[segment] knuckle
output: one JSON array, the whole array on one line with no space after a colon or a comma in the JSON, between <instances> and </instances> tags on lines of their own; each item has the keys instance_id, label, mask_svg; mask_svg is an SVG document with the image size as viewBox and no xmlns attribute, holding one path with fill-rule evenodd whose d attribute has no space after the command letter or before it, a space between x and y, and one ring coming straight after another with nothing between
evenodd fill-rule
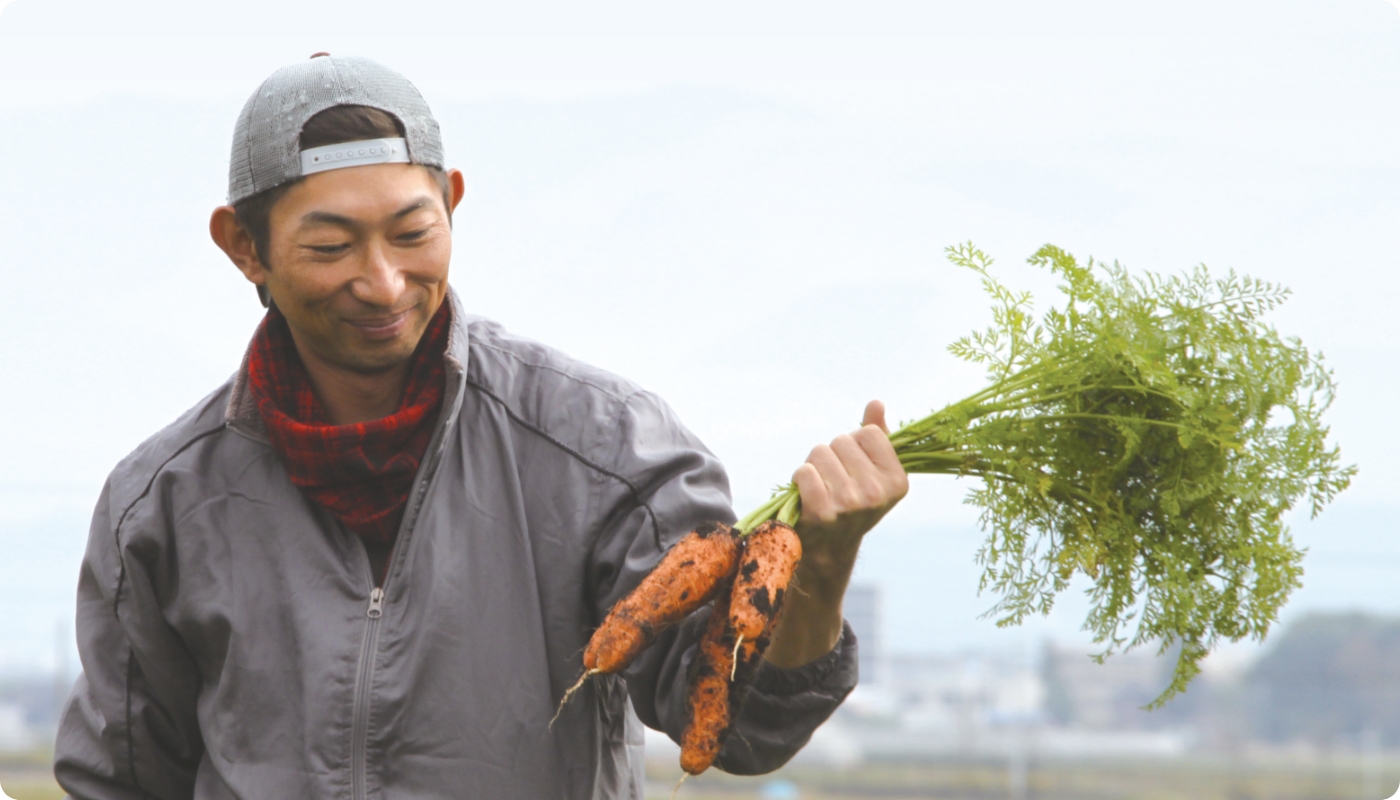
<instances>
[{"instance_id":1,"label":"knuckle","mask_svg":"<svg viewBox=\"0 0 1400 800\"><path fill-rule=\"evenodd\" d=\"M861 482L862 505L868 507L879 505L885 501L886 489L879 480L872 477Z\"/></svg>"},{"instance_id":2,"label":"knuckle","mask_svg":"<svg viewBox=\"0 0 1400 800\"><path fill-rule=\"evenodd\" d=\"M853 484L847 484L842 490L839 495L839 500L840 504L843 509L855 509L863 507L865 503L864 493L859 487Z\"/></svg>"}]
</instances>

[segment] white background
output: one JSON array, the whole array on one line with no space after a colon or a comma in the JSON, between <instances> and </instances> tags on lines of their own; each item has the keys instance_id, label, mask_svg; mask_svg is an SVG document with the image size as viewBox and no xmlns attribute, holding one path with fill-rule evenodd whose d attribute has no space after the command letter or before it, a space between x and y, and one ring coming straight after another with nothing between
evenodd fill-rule
<instances>
[{"instance_id":1,"label":"white background","mask_svg":"<svg viewBox=\"0 0 1400 800\"><path fill-rule=\"evenodd\" d=\"M1353 488L1318 521L1295 520L1296 538L1310 549L1306 580L1285 615L1342 607L1400 613L1400 545L1393 537L1400 442L1396 413L1400 88L1400 14L1385 0L1137 3L1089 2L580 4L243 2L236 4L15 0L0 11L0 594L0 671L50 668L56 628L71 637L72 598L89 514L107 472L125 454L231 374L261 311L253 292L206 238L207 213L223 201L232 124L244 100L270 71L319 50L376 57L418 83L442 124L449 161L466 172L470 192L457 214L453 282L471 309L660 392L729 466L741 514L791 473L812 445L854 425L866 399L884 398L894 417L908 420L980 387L981 374L946 355L945 344L988 320L975 280L943 262L942 247L970 239L998 258L1007 281L1050 291L1022 260L1044 242L1139 269L1174 271L1202 262L1290 285L1296 295L1274 320L1329 357L1343 390L1331 416L1334 437L1362 471ZM1084 604L1071 594L1048 620L1005 632L976 617L992 600L976 596L977 523L955 480L918 477L911 497L867 540L858 578L884 588L886 647L901 651L1030 646L1044 636L1076 641Z\"/></svg>"}]
</instances>

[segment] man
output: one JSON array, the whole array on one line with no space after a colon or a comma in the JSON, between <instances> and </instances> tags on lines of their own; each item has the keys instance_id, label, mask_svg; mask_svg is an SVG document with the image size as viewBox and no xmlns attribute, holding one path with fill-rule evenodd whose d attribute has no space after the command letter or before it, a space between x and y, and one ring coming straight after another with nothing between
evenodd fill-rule
<instances>
[{"instance_id":1,"label":"man","mask_svg":"<svg viewBox=\"0 0 1400 800\"><path fill-rule=\"evenodd\" d=\"M603 614L654 566L666 548L703 520L733 520L723 468L658 398L622 380L468 315L448 285L452 211L465 193L461 172L445 169L437 126L416 90L403 77L365 59L319 56L271 75L250 99L236 125L228 204L213 212L210 234L270 307L235 377L117 465L99 501L80 578L78 628L84 670L59 727L55 775L77 798L641 797L641 722L679 738L687 672L706 610L660 637L623 675L592 679L549 724L560 698L581 672L581 651ZM789 759L855 684L855 641L840 619L840 604L861 537L908 489L885 432L882 406L872 402L861 430L816 448L794 477L802 491L804 558L766 657L716 764L733 773L767 772Z\"/></svg>"}]
</instances>

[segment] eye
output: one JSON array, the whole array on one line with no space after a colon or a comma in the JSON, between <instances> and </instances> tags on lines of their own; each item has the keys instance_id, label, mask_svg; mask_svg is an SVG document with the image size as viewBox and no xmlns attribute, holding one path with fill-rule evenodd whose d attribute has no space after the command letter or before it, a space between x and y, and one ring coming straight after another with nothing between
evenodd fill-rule
<instances>
[{"instance_id":1,"label":"eye","mask_svg":"<svg viewBox=\"0 0 1400 800\"><path fill-rule=\"evenodd\" d=\"M400 234L397 238L402 241L412 242L420 240L428 234L430 228L424 228L417 230L411 231Z\"/></svg>"},{"instance_id":2,"label":"eye","mask_svg":"<svg viewBox=\"0 0 1400 800\"><path fill-rule=\"evenodd\" d=\"M306 245L305 247L318 254L323 255L335 255L340 254L348 250L351 245L342 243L343 244L325 245Z\"/></svg>"}]
</instances>

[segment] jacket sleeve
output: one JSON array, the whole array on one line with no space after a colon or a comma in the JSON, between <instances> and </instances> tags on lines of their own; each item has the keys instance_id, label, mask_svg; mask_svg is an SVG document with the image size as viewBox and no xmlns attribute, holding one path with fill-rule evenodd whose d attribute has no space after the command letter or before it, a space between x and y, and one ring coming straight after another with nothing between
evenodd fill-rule
<instances>
[{"instance_id":1,"label":"jacket sleeve","mask_svg":"<svg viewBox=\"0 0 1400 800\"><path fill-rule=\"evenodd\" d=\"M171 800L192 797L195 773L204 751L195 713L198 684L197 670L178 636L160 613L157 588L171 573L160 504L147 497L124 508L114 507L110 480L97 505L79 577L76 630L83 671L61 716L55 748L55 776L65 791L78 800Z\"/></svg>"},{"instance_id":2,"label":"jacket sleeve","mask_svg":"<svg viewBox=\"0 0 1400 800\"><path fill-rule=\"evenodd\" d=\"M710 520L733 523L727 478L720 463L675 417L669 407L650 393L638 392L627 399L617 430L617 450L610 459L617 479L604 497L600 534L594 552L592 584L599 620L657 564L666 549L698 524ZM802 747L854 687L857 678L855 640L847 627L839 644L829 655L798 669L784 669L762 664L715 765L733 774L761 774L781 767ZM684 722L687 679L709 611L704 607L661 636L624 673L632 704L642 722L679 742Z\"/></svg>"}]
</instances>

